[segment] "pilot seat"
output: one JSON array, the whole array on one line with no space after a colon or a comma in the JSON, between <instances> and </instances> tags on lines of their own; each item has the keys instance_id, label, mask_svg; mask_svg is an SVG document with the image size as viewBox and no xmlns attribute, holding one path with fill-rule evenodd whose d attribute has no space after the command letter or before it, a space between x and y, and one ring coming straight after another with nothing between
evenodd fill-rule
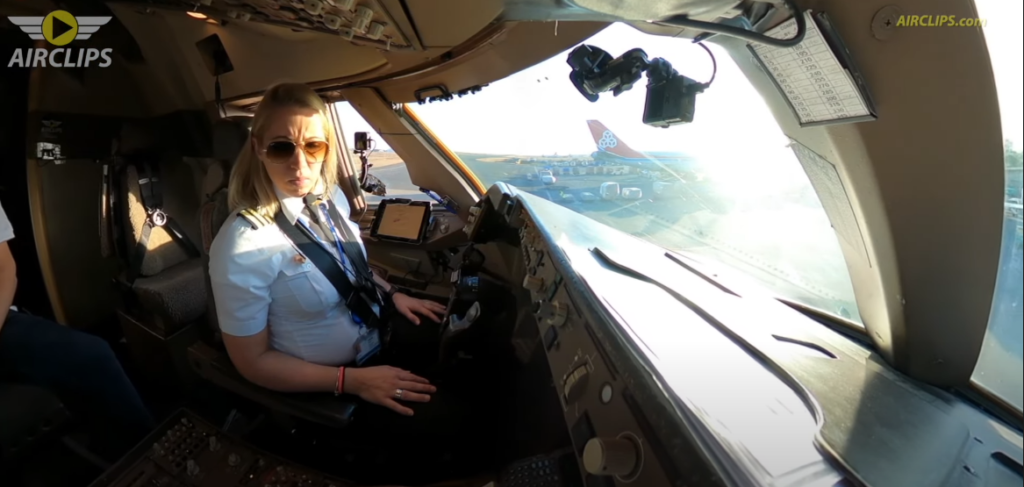
<instances>
[{"instance_id":1,"label":"pilot seat","mask_svg":"<svg viewBox=\"0 0 1024 487\"><path fill-rule=\"evenodd\" d=\"M216 234L227 219L233 217L227 202L227 185L231 169L238 154L247 142L251 118L243 116L223 119L215 122L213 144L217 164L208 168L203 185L206 200L199 212L202 241L200 266L205 284L200 288L205 292L206 320L212 331L212 339L196 342L188 350L189 366L203 378L229 391L290 417L334 428L342 428L350 423L356 404L354 400L336 397L330 394L286 394L273 391L251 383L238 372L232 363L222 343L209 276L209 250Z\"/></svg>"},{"instance_id":2,"label":"pilot seat","mask_svg":"<svg viewBox=\"0 0 1024 487\"><path fill-rule=\"evenodd\" d=\"M167 336L202 317L206 309L206 295L202 285L202 257L195 243L199 234L195 214L200 200L197 196L192 168L183 162L182 158L167 155L156 149L159 145L158 137L146 125L125 123L115 151L117 156L112 167L109 192L114 210L111 214L112 248L126 265L118 279L126 299L125 307L134 318L153 326L158 333Z\"/></svg>"}]
</instances>

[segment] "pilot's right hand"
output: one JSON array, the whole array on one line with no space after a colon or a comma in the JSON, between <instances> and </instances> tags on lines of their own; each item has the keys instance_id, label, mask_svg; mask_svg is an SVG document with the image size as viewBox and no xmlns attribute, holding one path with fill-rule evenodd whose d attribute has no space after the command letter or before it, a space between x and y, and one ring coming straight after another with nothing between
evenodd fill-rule
<instances>
[{"instance_id":1,"label":"pilot's right hand","mask_svg":"<svg viewBox=\"0 0 1024 487\"><path fill-rule=\"evenodd\" d=\"M399 401L423 402L430 402L430 394L436 392L436 387L430 384L428 380L401 369L388 366L376 366L364 368L352 368L345 371L344 392L356 395L368 402L389 408L403 415L413 416L413 410L402 405Z\"/></svg>"}]
</instances>

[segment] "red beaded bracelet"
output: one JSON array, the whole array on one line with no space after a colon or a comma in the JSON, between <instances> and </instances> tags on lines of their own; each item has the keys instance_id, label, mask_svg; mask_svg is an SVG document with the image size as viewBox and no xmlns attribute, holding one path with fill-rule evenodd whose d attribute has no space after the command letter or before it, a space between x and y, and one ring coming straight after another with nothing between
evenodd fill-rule
<instances>
[{"instance_id":1,"label":"red beaded bracelet","mask_svg":"<svg viewBox=\"0 0 1024 487\"><path fill-rule=\"evenodd\" d=\"M338 371L338 375L336 381L335 395L341 395L344 391L345 367L339 367Z\"/></svg>"}]
</instances>

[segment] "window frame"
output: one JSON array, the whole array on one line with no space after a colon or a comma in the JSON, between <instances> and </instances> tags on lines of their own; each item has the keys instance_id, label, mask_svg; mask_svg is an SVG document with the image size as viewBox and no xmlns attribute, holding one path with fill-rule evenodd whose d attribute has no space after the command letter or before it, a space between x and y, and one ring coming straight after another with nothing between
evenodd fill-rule
<instances>
[{"instance_id":1,"label":"window frame","mask_svg":"<svg viewBox=\"0 0 1024 487\"><path fill-rule=\"evenodd\" d=\"M338 145L339 155L348 166L351 171L352 176L358 178L360 167L357 167L355 163L345 137L345 133L340 119L340 115L336 107L336 103L348 103L346 100L328 102L331 121L334 126L335 135L338 141Z\"/></svg>"},{"instance_id":2,"label":"window frame","mask_svg":"<svg viewBox=\"0 0 1024 487\"><path fill-rule=\"evenodd\" d=\"M350 205L353 213L360 212L359 219L363 217L368 209L372 207L366 198L359 184L359 168L355 168L354 159L345 139L345 135L336 106L337 101L326 101L330 118L330 122L334 131L337 142L337 153L339 168L339 172L342 164L347 165L349 169L349 173L344 175L345 185L349 186L353 194L354 205ZM339 184L342 183L341 179L342 174L339 174ZM345 100L340 102L347 103Z\"/></svg>"},{"instance_id":3,"label":"window frame","mask_svg":"<svg viewBox=\"0 0 1024 487\"><path fill-rule=\"evenodd\" d=\"M412 109L408 104L394 103L392 106L396 115L410 130L412 134L418 136L431 151L439 155L442 162L452 169L454 177L478 200L486 194L487 189L479 179L458 156L455 152L451 151L422 120ZM349 150L340 119L340 114L336 108L336 103L350 103L346 100L338 100L329 103L336 134L341 141L339 149L343 149L345 158L354 178L358 181L362 168L355 163L356 159ZM367 208L374 209L379 206L379 201L371 201L362 193L361 188L357 188ZM382 133L379 137L386 139Z\"/></svg>"},{"instance_id":4,"label":"window frame","mask_svg":"<svg viewBox=\"0 0 1024 487\"><path fill-rule=\"evenodd\" d=\"M454 171L456 176L464 185L468 187L478 200L486 194L487 189L480 180L455 152L450 149L422 120L408 104L399 104L396 108L396 113L407 125L413 131L436 153L440 155L442 159Z\"/></svg>"},{"instance_id":5,"label":"window frame","mask_svg":"<svg viewBox=\"0 0 1024 487\"><path fill-rule=\"evenodd\" d=\"M1014 405L1008 401L1002 398L976 381L972 377L970 384L966 387L959 388L958 392L962 396L998 418L1018 431L1023 431L1024 423L1024 413Z\"/></svg>"}]
</instances>

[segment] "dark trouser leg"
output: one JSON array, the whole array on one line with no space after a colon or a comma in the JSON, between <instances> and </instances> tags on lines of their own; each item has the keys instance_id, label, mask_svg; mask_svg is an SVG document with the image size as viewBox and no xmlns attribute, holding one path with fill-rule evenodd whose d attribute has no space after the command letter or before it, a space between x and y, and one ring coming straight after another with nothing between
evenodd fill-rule
<instances>
[{"instance_id":1,"label":"dark trouser leg","mask_svg":"<svg viewBox=\"0 0 1024 487\"><path fill-rule=\"evenodd\" d=\"M0 332L0 375L49 389L56 393L72 413L93 424L100 423L109 425L120 432L120 446L129 447L155 427L153 420L108 344L98 337L66 327L51 321L12 311Z\"/></svg>"},{"instance_id":2,"label":"dark trouser leg","mask_svg":"<svg viewBox=\"0 0 1024 487\"><path fill-rule=\"evenodd\" d=\"M389 342L381 356L376 358L375 362L405 369L418 374L431 375L437 361L440 343L440 325L423 317L420 325L414 325L402 315L395 313L389 324L391 329Z\"/></svg>"},{"instance_id":3,"label":"dark trouser leg","mask_svg":"<svg viewBox=\"0 0 1024 487\"><path fill-rule=\"evenodd\" d=\"M388 349L365 366L388 365L405 369L426 378L439 388L428 403L403 403L414 410L414 416L406 417L384 407L361 402L355 413L353 425L343 433L361 444L371 445L385 452L397 463L412 468L414 463L427 463L418 468L433 470L434 475L456 474L435 463L438 456L448 452L458 458L462 467L474 467L490 459L494 439L491 435L490 424L495 418L495 408L492 402L494 380L472 383L461 380L458 374L437 370L436 365L440 338L438 325L425 319L421 325L413 325L403 318L396 318L391 323L392 333Z\"/></svg>"}]
</instances>

